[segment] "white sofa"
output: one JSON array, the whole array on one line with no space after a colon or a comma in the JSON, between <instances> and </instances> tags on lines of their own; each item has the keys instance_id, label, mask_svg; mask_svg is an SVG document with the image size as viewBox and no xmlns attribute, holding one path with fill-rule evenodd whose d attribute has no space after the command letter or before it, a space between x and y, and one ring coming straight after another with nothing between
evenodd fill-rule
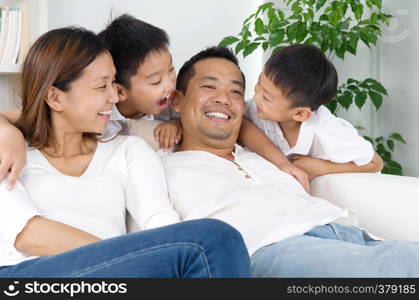
<instances>
[{"instance_id":1,"label":"white sofa","mask_svg":"<svg viewBox=\"0 0 419 300\"><path fill-rule=\"evenodd\" d=\"M419 178L413 177L387 175L375 173L347 173L343 174L332 174L319 177L312 180L311 185L311 195L325 199L343 208L348 208L358 213L358 218L359 226L365 229L369 232L384 239L391 239L419 241ZM136 120L130 120L128 125L130 134L139 136L146 140L154 150L158 149L158 143L154 140L153 133L153 129L162 122L158 121ZM132 231L136 226L129 222Z\"/></svg>"},{"instance_id":2,"label":"white sofa","mask_svg":"<svg viewBox=\"0 0 419 300\"><path fill-rule=\"evenodd\" d=\"M413 177L365 173L347 173L343 174L331 174L315 178L311 183L311 193L315 196L325 199L341 207L352 209L358 213L359 226L376 235L384 239L391 239L419 241L419 178Z\"/></svg>"}]
</instances>

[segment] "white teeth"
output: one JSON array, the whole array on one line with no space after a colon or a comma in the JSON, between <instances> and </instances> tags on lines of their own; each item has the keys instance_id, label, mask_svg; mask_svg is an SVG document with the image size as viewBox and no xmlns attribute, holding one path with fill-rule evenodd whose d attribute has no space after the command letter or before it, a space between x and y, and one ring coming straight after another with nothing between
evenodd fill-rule
<instances>
[{"instance_id":1,"label":"white teeth","mask_svg":"<svg viewBox=\"0 0 419 300\"><path fill-rule=\"evenodd\" d=\"M112 111L113 110L107 110L109 111L104 111L97 113L100 115L110 115Z\"/></svg>"},{"instance_id":2,"label":"white teeth","mask_svg":"<svg viewBox=\"0 0 419 300\"><path fill-rule=\"evenodd\" d=\"M215 117L224 119L228 119L229 118L228 115L225 114L220 112L209 112L205 114L209 117Z\"/></svg>"}]
</instances>

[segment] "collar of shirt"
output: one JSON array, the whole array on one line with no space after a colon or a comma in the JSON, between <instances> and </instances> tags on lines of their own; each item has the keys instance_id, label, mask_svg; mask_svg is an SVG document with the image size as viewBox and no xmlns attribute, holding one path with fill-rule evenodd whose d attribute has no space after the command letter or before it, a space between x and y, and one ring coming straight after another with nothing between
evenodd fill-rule
<instances>
[{"instance_id":1,"label":"collar of shirt","mask_svg":"<svg viewBox=\"0 0 419 300\"><path fill-rule=\"evenodd\" d=\"M298 154L303 155L307 155L310 151L313 140L314 134L313 130L313 126L312 126L314 122L310 122L312 118L302 123L299 132L296 144L292 147L290 147L288 142L284 136L281 128L277 122L273 121L271 123L274 127L275 132L280 138L287 149L285 149L284 154L287 155Z\"/></svg>"},{"instance_id":2,"label":"collar of shirt","mask_svg":"<svg viewBox=\"0 0 419 300\"><path fill-rule=\"evenodd\" d=\"M276 128L275 129L277 133L284 142L289 148L287 155L297 154L302 155L308 155L312 146L315 133L317 129L315 129L326 121L331 118L331 112L327 108L322 105L318 109L314 111L311 117L307 121L302 122L296 144L291 148L288 143L284 136L282 131L278 123L274 122Z\"/></svg>"},{"instance_id":3,"label":"collar of shirt","mask_svg":"<svg viewBox=\"0 0 419 300\"><path fill-rule=\"evenodd\" d=\"M193 150L177 151L160 149L157 152L157 154L161 157L165 157L171 155L175 153L179 153L191 151L204 152L209 153L207 154L212 155L228 161L228 160L221 157L210 152L201 150ZM247 152L248 150L245 149L238 144L236 144L235 143L233 152L231 153L235 159L243 153Z\"/></svg>"}]
</instances>

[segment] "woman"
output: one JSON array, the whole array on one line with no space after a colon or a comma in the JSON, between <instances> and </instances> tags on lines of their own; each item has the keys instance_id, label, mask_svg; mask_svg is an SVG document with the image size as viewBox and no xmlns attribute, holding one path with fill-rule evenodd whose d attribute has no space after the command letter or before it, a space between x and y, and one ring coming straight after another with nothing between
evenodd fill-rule
<instances>
[{"instance_id":1,"label":"woman","mask_svg":"<svg viewBox=\"0 0 419 300\"><path fill-rule=\"evenodd\" d=\"M4 182L0 187L0 277L245 277L249 276L249 258L241 236L235 229L224 223L210 219L176 223L180 219L168 200L163 170L159 159L144 141L136 137L126 137L118 136L105 142L100 140L100 135L106 128L112 107L119 99L114 85L115 69L111 56L95 33L79 28L62 28L48 32L38 39L29 51L22 70L22 114L16 124L25 138L27 145L27 161L21 176L20 182L13 191L8 191ZM126 209L130 213L144 231L126 234L125 217Z\"/></svg>"}]
</instances>

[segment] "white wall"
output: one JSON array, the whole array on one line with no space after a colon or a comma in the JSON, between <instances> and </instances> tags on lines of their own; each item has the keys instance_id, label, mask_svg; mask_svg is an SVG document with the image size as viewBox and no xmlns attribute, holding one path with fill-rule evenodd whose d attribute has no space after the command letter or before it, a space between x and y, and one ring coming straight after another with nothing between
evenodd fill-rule
<instances>
[{"instance_id":1,"label":"white wall","mask_svg":"<svg viewBox=\"0 0 419 300\"><path fill-rule=\"evenodd\" d=\"M401 133L407 141L407 145L397 145L397 150L394 156L395 160L401 162L404 167L405 175L415 176L419 177L419 38L418 34L419 22L418 14L419 8L419 1L415 0L394 1L390 0L383 1L385 11L395 16L389 29L383 30L383 38L381 39L379 57L379 71L383 85L388 89L389 95L380 112L376 125L378 130L380 130L384 133L389 134L395 131Z\"/></svg>"},{"instance_id":2,"label":"white wall","mask_svg":"<svg viewBox=\"0 0 419 300\"><path fill-rule=\"evenodd\" d=\"M387 137L394 132L400 133L407 140L407 145L396 143L396 148L393 154L393 159L402 164L404 175L419 177L419 89L417 89L419 80L419 39L416 32L419 27L419 20L416 15L419 10L419 1L415 0L394 1L390 0L383 0L383 10L394 16L389 27L382 29L382 35L376 47L371 50L364 46L361 47L360 51L356 57L350 55L343 61L337 58L333 60L339 72L340 82L344 82L349 77L360 79L371 77L379 80L388 91L389 96L385 98L383 104L378 113L370 103L360 114L358 108L353 108L348 112L341 112L340 115L356 125L360 125L368 129L367 134L374 137L381 136Z\"/></svg>"},{"instance_id":3,"label":"white wall","mask_svg":"<svg viewBox=\"0 0 419 300\"><path fill-rule=\"evenodd\" d=\"M167 32L171 40L171 45L170 49L173 55L175 67L178 71L182 64L193 55L207 47L218 44L225 36L237 34L240 30L243 20L249 15L255 11L262 1L258 0L247 0L243 1L233 0L215 0L209 1L183 0L89 0L49 0L48 7L48 25L49 29L70 25L83 26L96 32L102 30L108 22L111 11L116 15L127 13L161 28ZM247 78L248 86L245 97L250 97L260 69L262 65L262 55L260 51L243 61L241 54L239 58L242 69Z\"/></svg>"}]
</instances>

